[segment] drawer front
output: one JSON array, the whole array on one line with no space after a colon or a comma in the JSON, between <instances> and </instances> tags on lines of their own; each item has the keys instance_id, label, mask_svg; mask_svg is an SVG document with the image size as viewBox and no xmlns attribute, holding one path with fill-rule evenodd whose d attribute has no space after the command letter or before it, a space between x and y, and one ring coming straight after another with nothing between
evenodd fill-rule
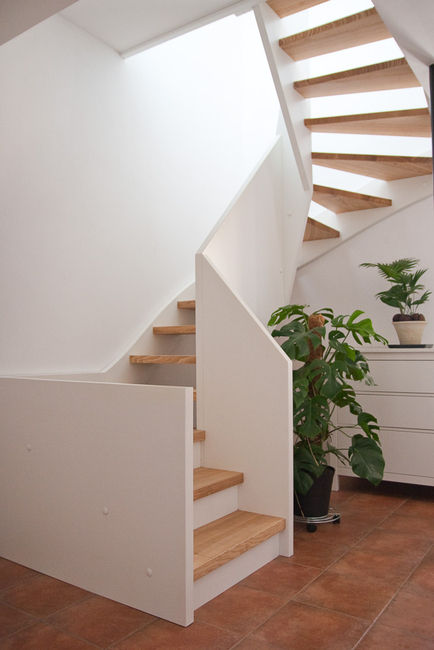
<instances>
[{"instance_id":1,"label":"drawer front","mask_svg":"<svg viewBox=\"0 0 434 650\"><path fill-rule=\"evenodd\" d=\"M385 429L380 431L380 435L385 463L385 472L396 474L401 474L407 476L418 476L428 478L434 478L434 433L410 431L401 431ZM340 447L348 447L348 439L342 434L338 434L338 442Z\"/></svg>"},{"instance_id":2,"label":"drawer front","mask_svg":"<svg viewBox=\"0 0 434 650\"><path fill-rule=\"evenodd\" d=\"M417 429L434 430L434 396L400 395L380 395L370 394L368 395L358 395L357 399L366 411L373 414L377 419L381 427L392 428ZM343 425L355 424L356 418L352 416L348 409L340 409L337 418L338 424Z\"/></svg>"},{"instance_id":3,"label":"drawer front","mask_svg":"<svg viewBox=\"0 0 434 650\"><path fill-rule=\"evenodd\" d=\"M357 391L377 391L413 393L434 393L434 362L431 360L368 360L371 373L376 385L371 387L359 383L353 387Z\"/></svg>"}]
</instances>

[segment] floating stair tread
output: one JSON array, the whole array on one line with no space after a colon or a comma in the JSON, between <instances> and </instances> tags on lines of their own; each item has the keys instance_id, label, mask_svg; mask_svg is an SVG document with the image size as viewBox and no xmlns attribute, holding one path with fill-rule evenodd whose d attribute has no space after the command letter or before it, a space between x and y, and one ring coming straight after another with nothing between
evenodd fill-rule
<instances>
[{"instance_id":1,"label":"floating stair tread","mask_svg":"<svg viewBox=\"0 0 434 650\"><path fill-rule=\"evenodd\" d=\"M375 8L366 10L291 36L281 39L278 45L295 61L321 55L360 45L385 39L392 37Z\"/></svg>"},{"instance_id":2,"label":"floating stair tread","mask_svg":"<svg viewBox=\"0 0 434 650\"><path fill-rule=\"evenodd\" d=\"M308 217L305 230L303 241L314 241L340 237L340 232L312 218Z\"/></svg>"},{"instance_id":3,"label":"floating stair tread","mask_svg":"<svg viewBox=\"0 0 434 650\"><path fill-rule=\"evenodd\" d=\"M196 355L130 355L130 362L133 364L173 364L177 365L188 364L196 364Z\"/></svg>"},{"instance_id":4,"label":"floating stair tread","mask_svg":"<svg viewBox=\"0 0 434 650\"><path fill-rule=\"evenodd\" d=\"M194 443L199 442L203 442L205 439L206 435L206 431L204 430L197 429L193 429L193 441Z\"/></svg>"},{"instance_id":5,"label":"floating stair tread","mask_svg":"<svg viewBox=\"0 0 434 650\"><path fill-rule=\"evenodd\" d=\"M302 11L309 8L323 3L328 0L268 0L267 4L282 18L289 15Z\"/></svg>"},{"instance_id":6,"label":"floating stair tread","mask_svg":"<svg viewBox=\"0 0 434 650\"><path fill-rule=\"evenodd\" d=\"M243 511L236 511L199 528L194 531L194 580L198 579L230 561L285 529L285 519Z\"/></svg>"},{"instance_id":7,"label":"floating stair tread","mask_svg":"<svg viewBox=\"0 0 434 650\"><path fill-rule=\"evenodd\" d=\"M312 200L316 202L337 214L353 211L392 206L392 200L343 190L319 185L313 185L313 195Z\"/></svg>"},{"instance_id":8,"label":"floating stair tread","mask_svg":"<svg viewBox=\"0 0 434 650\"><path fill-rule=\"evenodd\" d=\"M244 475L240 472L231 471L202 467L194 469L193 483L194 481L194 500L200 499L230 487L240 484L244 481Z\"/></svg>"},{"instance_id":9,"label":"floating stair tread","mask_svg":"<svg viewBox=\"0 0 434 650\"><path fill-rule=\"evenodd\" d=\"M302 96L306 98L375 91L393 89L416 87L421 85L412 71L405 58L401 58L380 63L313 78L296 81L293 86Z\"/></svg>"},{"instance_id":10,"label":"floating stair tread","mask_svg":"<svg viewBox=\"0 0 434 650\"><path fill-rule=\"evenodd\" d=\"M188 335L196 333L196 329L195 325L177 325L175 326L157 326L153 327L153 333L157 335Z\"/></svg>"},{"instance_id":11,"label":"floating stair tread","mask_svg":"<svg viewBox=\"0 0 434 650\"><path fill-rule=\"evenodd\" d=\"M195 300L181 300L183 301L178 301L177 304L178 309L189 310L195 310L196 306L196 304Z\"/></svg>"},{"instance_id":12,"label":"floating stair tread","mask_svg":"<svg viewBox=\"0 0 434 650\"><path fill-rule=\"evenodd\" d=\"M337 116L305 119L305 124L312 132L341 133L399 136L416 137L430 137L431 133L430 116L428 108L415 109Z\"/></svg>"},{"instance_id":13,"label":"floating stair tread","mask_svg":"<svg viewBox=\"0 0 434 650\"><path fill-rule=\"evenodd\" d=\"M312 164L321 166L389 181L432 174L432 157L391 156L330 153L322 153L312 152Z\"/></svg>"}]
</instances>

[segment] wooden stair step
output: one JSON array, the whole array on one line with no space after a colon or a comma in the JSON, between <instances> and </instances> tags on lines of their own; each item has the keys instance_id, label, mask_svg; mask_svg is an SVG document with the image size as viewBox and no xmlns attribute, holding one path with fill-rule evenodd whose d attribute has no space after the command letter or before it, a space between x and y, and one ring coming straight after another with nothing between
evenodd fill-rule
<instances>
[{"instance_id":1,"label":"wooden stair step","mask_svg":"<svg viewBox=\"0 0 434 650\"><path fill-rule=\"evenodd\" d=\"M415 109L337 116L305 119L305 124L312 132L381 135L417 137L429 137L431 133L430 115L428 108Z\"/></svg>"},{"instance_id":2,"label":"wooden stair step","mask_svg":"<svg viewBox=\"0 0 434 650\"><path fill-rule=\"evenodd\" d=\"M157 335L188 335L196 333L196 329L195 325L177 325L175 326L157 326L153 327L153 333Z\"/></svg>"},{"instance_id":3,"label":"wooden stair step","mask_svg":"<svg viewBox=\"0 0 434 650\"><path fill-rule=\"evenodd\" d=\"M194 530L194 580L201 578L216 569L270 538L285 529L286 524L285 519L239 510Z\"/></svg>"},{"instance_id":4,"label":"wooden stair step","mask_svg":"<svg viewBox=\"0 0 434 650\"><path fill-rule=\"evenodd\" d=\"M130 355L130 362L133 364L172 364L176 365L189 364L196 364L196 355Z\"/></svg>"},{"instance_id":5,"label":"wooden stair step","mask_svg":"<svg viewBox=\"0 0 434 650\"><path fill-rule=\"evenodd\" d=\"M353 211L377 208L392 206L392 200L343 190L319 185L313 185L313 195L312 200L337 214Z\"/></svg>"},{"instance_id":6,"label":"wooden stair step","mask_svg":"<svg viewBox=\"0 0 434 650\"><path fill-rule=\"evenodd\" d=\"M421 85L412 71L405 58L400 58L385 62L313 78L296 81L293 86L303 97L307 98L383 90L416 87Z\"/></svg>"},{"instance_id":7,"label":"wooden stair step","mask_svg":"<svg viewBox=\"0 0 434 650\"><path fill-rule=\"evenodd\" d=\"M426 157L394 156L329 153L322 153L312 152L312 164L363 175L388 181L432 174L432 158Z\"/></svg>"},{"instance_id":8,"label":"wooden stair step","mask_svg":"<svg viewBox=\"0 0 434 650\"><path fill-rule=\"evenodd\" d=\"M366 10L293 35L280 40L278 45L294 60L300 60L360 45L385 39L392 37L375 8Z\"/></svg>"},{"instance_id":9,"label":"wooden stair step","mask_svg":"<svg viewBox=\"0 0 434 650\"><path fill-rule=\"evenodd\" d=\"M340 232L312 218L308 217L305 230L303 241L314 241L340 237Z\"/></svg>"},{"instance_id":10,"label":"wooden stair step","mask_svg":"<svg viewBox=\"0 0 434 650\"><path fill-rule=\"evenodd\" d=\"M323 3L328 0L268 0L267 4L282 18L287 16L304 10L309 8Z\"/></svg>"},{"instance_id":11,"label":"wooden stair step","mask_svg":"<svg viewBox=\"0 0 434 650\"><path fill-rule=\"evenodd\" d=\"M194 470L193 483L194 481L194 500L200 499L233 486L240 484L244 481L244 473L203 467L199 467Z\"/></svg>"},{"instance_id":12,"label":"wooden stair step","mask_svg":"<svg viewBox=\"0 0 434 650\"><path fill-rule=\"evenodd\" d=\"M193 429L193 441L194 443L198 442L202 442L204 441L206 436L206 432L205 430L197 429Z\"/></svg>"},{"instance_id":13,"label":"wooden stair step","mask_svg":"<svg viewBox=\"0 0 434 650\"><path fill-rule=\"evenodd\" d=\"M195 310L196 306L196 304L195 300L183 300L177 302L177 307L178 309L187 310Z\"/></svg>"}]
</instances>

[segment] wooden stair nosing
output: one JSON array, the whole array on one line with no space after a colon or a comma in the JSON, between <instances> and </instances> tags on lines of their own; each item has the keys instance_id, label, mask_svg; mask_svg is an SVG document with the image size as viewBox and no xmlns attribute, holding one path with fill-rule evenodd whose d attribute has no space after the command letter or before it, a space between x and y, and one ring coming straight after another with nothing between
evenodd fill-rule
<instances>
[{"instance_id":1,"label":"wooden stair nosing","mask_svg":"<svg viewBox=\"0 0 434 650\"><path fill-rule=\"evenodd\" d=\"M194 501L205 497L233 486L240 484L244 481L244 476L242 472L231 471L202 467L194 468L193 483L194 481L193 499Z\"/></svg>"},{"instance_id":2,"label":"wooden stair nosing","mask_svg":"<svg viewBox=\"0 0 434 650\"><path fill-rule=\"evenodd\" d=\"M279 40L279 46L294 60L301 60L385 39L392 38L375 7L319 26Z\"/></svg>"},{"instance_id":3,"label":"wooden stair nosing","mask_svg":"<svg viewBox=\"0 0 434 650\"><path fill-rule=\"evenodd\" d=\"M194 443L199 442L203 442L205 439L206 435L206 431L201 429L193 429L193 441Z\"/></svg>"},{"instance_id":4,"label":"wooden stair nosing","mask_svg":"<svg viewBox=\"0 0 434 650\"><path fill-rule=\"evenodd\" d=\"M311 241L315 241L340 237L340 232L308 216L303 240L304 242Z\"/></svg>"},{"instance_id":5,"label":"wooden stair nosing","mask_svg":"<svg viewBox=\"0 0 434 650\"><path fill-rule=\"evenodd\" d=\"M379 208L384 207L388 207L392 205L392 201L388 199L329 187L317 185L313 185L313 195L312 200L316 202L337 214L354 211Z\"/></svg>"},{"instance_id":6,"label":"wooden stair nosing","mask_svg":"<svg viewBox=\"0 0 434 650\"><path fill-rule=\"evenodd\" d=\"M133 364L164 364L173 365L196 364L196 355L130 355L130 362Z\"/></svg>"},{"instance_id":7,"label":"wooden stair nosing","mask_svg":"<svg viewBox=\"0 0 434 650\"><path fill-rule=\"evenodd\" d=\"M307 98L383 90L403 88L418 87L420 84L404 57L397 59L313 78L305 79L294 82L294 87L303 97Z\"/></svg>"},{"instance_id":8,"label":"wooden stair nosing","mask_svg":"<svg viewBox=\"0 0 434 650\"><path fill-rule=\"evenodd\" d=\"M194 530L194 580L197 580L263 542L285 529L286 523L283 518L242 511L237 511Z\"/></svg>"},{"instance_id":9,"label":"wooden stair nosing","mask_svg":"<svg viewBox=\"0 0 434 650\"><path fill-rule=\"evenodd\" d=\"M182 300L177 302L177 307L178 309L187 310L195 310L196 306L196 302L193 298L193 300Z\"/></svg>"},{"instance_id":10,"label":"wooden stair nosing","mask_svg":"<svg viewBox=\"0 0 434 650\"><path fill-rule=\"evenodd\" d=\"M411 137L431 137L431 129L430 116L428 108L420 108L394 111L380 112L305 119L305 125L313 132L383 135Z\"/></svg>"},{"instance_id":11,"label":"wooden stair nosing","mask_svg":"<svg viewBox=\"0 0 434 650\"><path fill-rule=\"evenodd\" d=\"M326 153L312 152L312 163L316 165L352 173L358 174L389 181L432 174L432 157L426 157L355 154Z\"/></svg>"},{"instance_id":12,"label":"wooden stair nosing","mask_svg":"<svg viewBox=\"0 0 434 650\"><path fill-rule=\"evenodd\" d=\"M196 333L196 329L195 325L174 325L170 326L153 326L153 333L157 335L191 335Z\"/></svg>"},{"instance_id":13,"label":"wooden stair nosing","mask_svg":"<svg viewBox=\"0 0 434 650\"><path fill-rule=\"evenodd\" d=\"M289 15L303 11L309 8L323 3L328 0L267 0L267 4L279 15L279 17L283 18Z\"/></svg>"}]
</instances>

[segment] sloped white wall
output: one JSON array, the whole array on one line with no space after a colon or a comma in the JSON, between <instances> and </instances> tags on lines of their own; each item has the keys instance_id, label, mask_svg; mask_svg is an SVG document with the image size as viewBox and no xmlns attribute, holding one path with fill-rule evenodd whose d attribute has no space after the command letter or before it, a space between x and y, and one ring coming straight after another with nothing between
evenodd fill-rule
<instances>
[{"instance_id":1,"label":"sloped white wall","mask_svg":"<svg viewBox=\"0 0 434 650\"><path fill-rule=\"evenodd\" d=\"M0 48L0 140L0 228L1 374L34 374L64 372L95 372L107 368L127 350L160 310L194 278L194 254L274 137L278 105L252 14L228 18L124 61L99 41L60 17L53 17Z\"/></svg>"},{"instance_id":2,"label":"sloped white wall","mask_svg":"<svg viewBox=\"0 0 434 650\"><path fill-rule=\"evenodd\" d=\"M385 305L375 298L375 294L387 287L387 282L381 278L375 269L363 269L358 267L361 262L387 262L404 257L412 257L420 259L422 268L429 268L422 281L427 288L434 291L434 221L432 196L398 212L298 270L291 302L311 305L312 311L325 306L330 306L338 313L348 313L359 308L365 311L372 320L377 331L389 339L390 343L399 343L391 321L395 310ZM434 296L422 309L428 322L423 339L423 343L434 343Z\"/></svg>"}]
</instances>

